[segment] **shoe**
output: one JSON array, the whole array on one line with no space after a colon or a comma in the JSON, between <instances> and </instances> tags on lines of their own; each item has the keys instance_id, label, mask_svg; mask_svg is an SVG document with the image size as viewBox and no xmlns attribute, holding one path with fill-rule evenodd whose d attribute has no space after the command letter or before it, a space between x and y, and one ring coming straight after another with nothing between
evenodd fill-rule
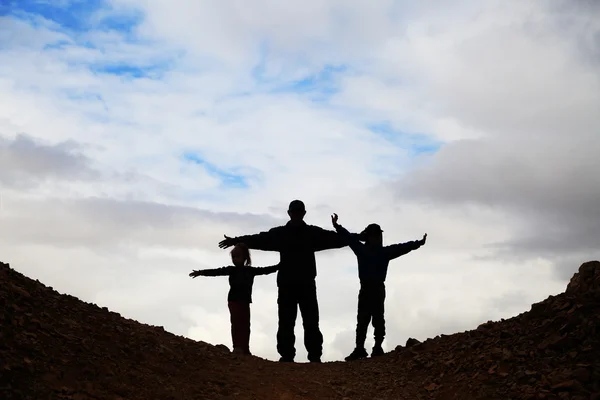
<instances>
[{"instance_id":1,"label":"shoe","mask_svg":"<svg viewBox=\"0 0 600 400\"><path fill-rule=\"evenodd\" d=\"M282 357L279 360L279 362L289 362L293 363L294 362L294 358Z\"/></svg>"},{"instance_id":2,"label":"shoe","mask_svg":"<svg viewBox=\"0 0 600 400\"><path fill-rule=\"evenodd\" d=\"M351 354L345 358L345 361L352 361L360 359L365 358L369 355L368 354L364 348L364 347L360 348L355 348Z\"/></svg>"},{"instance_id":3,"label":"shoe","mask_svg":"<svg viewBox=\"0 0 600 400\"><path fill-rule=\"evenodd\" d=\"M376 344L373 348L372 350L371 357L375 357L384 355L385 353L381 346L381 345Z\"/></svg>"},{"instance_id":4,"label":"shoe","mask_svg":"<svg viewBox=\"0 0 600 400\"><path fill-rule=\"evenodd\" d=\"M322 362L320 358L316 358L314 359L309 359L309 362L312 363L322 363Z\"/></svg>"}]
</instances>

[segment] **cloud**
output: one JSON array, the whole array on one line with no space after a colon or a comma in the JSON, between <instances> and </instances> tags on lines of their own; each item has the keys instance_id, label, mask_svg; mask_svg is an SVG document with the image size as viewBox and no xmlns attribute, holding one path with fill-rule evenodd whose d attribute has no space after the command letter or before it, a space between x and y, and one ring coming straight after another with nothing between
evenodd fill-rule
<instances>
[{"instance_id":1,"label":"cloud","mask_svg":"<svg viewBox=\"0 0 600 400\"><path fill-rule=\"evenodd\" d=\"M217 249L219 234L227 229L246 229L250 228L266 230L271 225L283 222L267 215L236 214L214 212L187 207L131 200L125 201L108 198L55 199L31 200L24 198L15 197L6 199L4 204L3 225L0 231L0 235L5 243L46 245L65 248L76 248L81 247L91 250L110 252L122 247L163 247L173 250L203 247Z\"/></svg>"},{"instance_id":2,"label":"cloud","mask_svg":"<svg viewBox=\"0 0 600 400\"><path fill-rule=\"evenodd\" d=\"M34 139L20 133L12 140L6 139L0 136L0 183L7 186L24 188L39 183L45 179L80 180L88 180L97 178L100 174L90 166L90 160L80 152L83 146L71 140L52 145L36 143Z\"/></svg>"},{"instance_id":3,"label":"cloud","mask_svg":"<svg viewBox=\"0 0 600 400\"><path fill-rule=\"evenodd\" d=\"M455 53L456 71L445 68L442 82L451 86L438 85L436 102L440 108L449 110L461 124L483 133L480 137L455 141L444 146L427 165L414 170L397 184L397 193L404 198L431 202L441 206L460 207L471 203L508 213L520 219L514 236L496 245L503 251L498 256L548 257L557 261L564 257L581 259L587 254L597 254L600 225L590 216L599 213L600 183L594 171L600 167L596 155L600 147L600 120L596 111L600 105L600 74L587 45L600 34L600 25L583 9L570 8L567 16L558 14L559 10L551 10L543 21L535 21L521 15L511 18L513 24L519 23L532 27L524 31L503 29L484 31L468 41L469 47ZM476 63L481 67L471 69L471 73L459 76L459 72ZM565 23L569 20L590 21L577 27Z\"/></svg>"},{"instance_id":4,"label":"cloud","mask_svg":"<svg viewBox=\"0 0 600 400\"><path fill-rule=\"evenodd\" d=\"M14 267L63 291L110 307L126 315L202 341L228 344L227 279L189 279L190 269L217 267L229 262L228 254L215 246L223 236L257 232L285 222L287 204L296 197L306 201L308 222L327 227L333 211L350 230L358 231L371 222L383 224L386 243L413 240L428 232L428 246L391 263L387 287L388 350L414 336L419 339L471 328L489 319L504 318L526 310L531 303L559 291L581 262L600 256L595 240L600 228L591 216L598 214L598 135L600 32L595 2L474 2L340 1L279 4L263 0L250 6L225 2L101 0L97 1L13 2L0 21L0 108L2 208L0 212L0 251ZM347 249L318 253L318 284L326 360L340 359L352 350L358 285L355 256ZM276 360L274 339L277 327L275 278L270 276L256 280L252 341L253 353ZM252 255L256 265L269 265L278 261L277 254L257 251ZM296 330L299 359L305 358L300 320Z\"/></svg>"}]
</instances>

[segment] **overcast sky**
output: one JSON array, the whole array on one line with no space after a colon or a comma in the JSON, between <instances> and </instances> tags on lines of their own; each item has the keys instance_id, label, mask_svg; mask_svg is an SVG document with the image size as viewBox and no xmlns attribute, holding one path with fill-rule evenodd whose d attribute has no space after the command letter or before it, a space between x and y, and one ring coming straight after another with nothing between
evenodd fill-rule
<instances>
[{"instance_id":1,"label":"overcast sky","mask_svg":"<svg viewBox=\"0 0 600 400\"><path fill-rule=\"evenodd\" d=\"M600 8L592 0L454 1L290 1L100 0L10 0L0 2L0 258L17 270L56 289L190 338L231 347L226 278L188 278L190 270L229 265L230 255L216 246L224 235L252 234L285 223L288 201L300 197L308 207L307 222L331 229L329 214L337 212L343 225L356 232L371 222L381 223L387 244L419 239L428 232L427 245L392 262L387 279L387 351L411 337L421 339L475 328L484 321L510 317L528 310L531 304L562 291L581 262L600 258ZM358 284L355 255L347 248L319 253L317 282L326 361L343 359L353 348ZM276 361L275 337L277 325L275 274L255 279L251 348L256 355ZM254 251L256 267L277 263L278 254ZM306 361L300 318L296 327L298 361Z\"/></svg>"}]
</instances>

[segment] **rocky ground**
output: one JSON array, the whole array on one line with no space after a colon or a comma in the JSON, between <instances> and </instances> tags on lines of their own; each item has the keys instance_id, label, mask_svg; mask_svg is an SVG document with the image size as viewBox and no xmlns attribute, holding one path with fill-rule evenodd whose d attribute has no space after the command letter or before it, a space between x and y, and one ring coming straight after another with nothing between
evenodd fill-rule
<instances>
[{"instance_id":1,"label":"rocky ground","mask_svg":"<svg viewBox=\"0 0 600 400\"><path fill-rule=\"evenodd\" d=\"M511 319L483 324L475 330L431 339L421 343L413 340L378 359L320 364L281 364L254 357L235 356L226 349L171 334L162 329L122 318L119 314L56 291L11 269L8 264L0 264L0 392L0 399L114 399L369 399L561 399L600 400L600 262L594 261L582 265L563 293L533 305L531 310Z\"/></svg>"}]
</instances>

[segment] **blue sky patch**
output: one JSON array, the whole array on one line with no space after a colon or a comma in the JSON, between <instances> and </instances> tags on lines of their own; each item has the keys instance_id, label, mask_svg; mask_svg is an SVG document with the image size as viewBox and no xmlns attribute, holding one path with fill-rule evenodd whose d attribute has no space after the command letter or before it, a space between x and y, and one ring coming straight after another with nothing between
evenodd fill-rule
<instances>
[{"instance_id":1,"label":"blue sky patch","mask_svg":"<svg viewBox=\"0 0 600 400\"><path fill-rule=\"evenodd\" d=\"M62 31L66 31L77 34L93 31L118 31L125 42L132 41L135 35L134 29L143 21L143 15L141 11L133 9L122 9L116 10L110 7L109 3L104 0L20 0L11 2L7 14L20 19L25 20L35 26L40 17L52 22Z\"/></svg>"},{"instance_id":2,"label":"blue sky patch","mask_svg":"<svg viewBox=\"0 0 600 400\"><path fill-rule=\"evenodd\" d=\"M285 80L277 76L269 77L265 73L270 51L268 41L264 40L260 44L258 50L258 62L250 72L252 77L259 86L268 88L266 92L271 94L284 93L295 93L309 96L314 101L325 100L338 91L337 80L340 75L348 71L348 66L344 65L325 64L320 70L295 80Z\"/></svg>"},{"instance_id":3,"label":"blue sky patch","mask_svg":"<svg viewBox=\"0 0 600 400\"><path fill-rule=\"evenodd\" d=\"M374 123L367 126L370 131L386 140L396 146L410 151L413 155L430 154L437 152L442 147L443 143L434 139L429 135L421 133L408 133L394 129L392 125L387 121Z\"/></svg>"},{"instance_id":4,"label":"blue sky patch","mask_svg":"<svg viewBox=\"0 0 600 400\"><path fill-rule=\"evenodd\" d=\"M59 0L55 1L23 0L11 1L10 14L17 17L24 18L28 15L33 16L40 16L55 23L65 29L77 31L88 30L89 17L104 6L105 2L102 0L77 0L63 1Z\"/></svg>"},{"instance_id":5,"label":"blue sky patch","mask_svg":"<svg viewBox=\"0 0 600 400\"><path fill-rule=\"evenodd\" d=\"M95 73L106 74L111 74L119 76L134 78L145 78L158 79L162 78L169 69L166 63L164 65L158 64L146 66L137 66L126 64L99 64L91 65L90 69Z\"/></svg>"},{"instance_id":6,"label":"blue sky patch","mask_svg":"<svg viewBox=\"0 0 600 400\"><path fill-rule=\"evenodd\" d=\"M186 152L183 157L186 162L191 162L202 166L210 175L218 178L226 188L248 188L249 186L246 177L238 172L238 169L233 169L229 171L220 168L213 164L208 162L196 153Z\"/></svg>"},{"instance_id":7,"label":"blue sky patch","mask_svg":"<svg viewBox=\"0 0 600 400\"><path fill-rule=\"evenodd\" d=\"M321 92L332 93L337 89L335 81L338 75L347 71L349 67L345 66L326 65L322 70L316 73L282 86L278 89L281 91L307 92L316 90Z\"/></svg>"}]
</instances>

